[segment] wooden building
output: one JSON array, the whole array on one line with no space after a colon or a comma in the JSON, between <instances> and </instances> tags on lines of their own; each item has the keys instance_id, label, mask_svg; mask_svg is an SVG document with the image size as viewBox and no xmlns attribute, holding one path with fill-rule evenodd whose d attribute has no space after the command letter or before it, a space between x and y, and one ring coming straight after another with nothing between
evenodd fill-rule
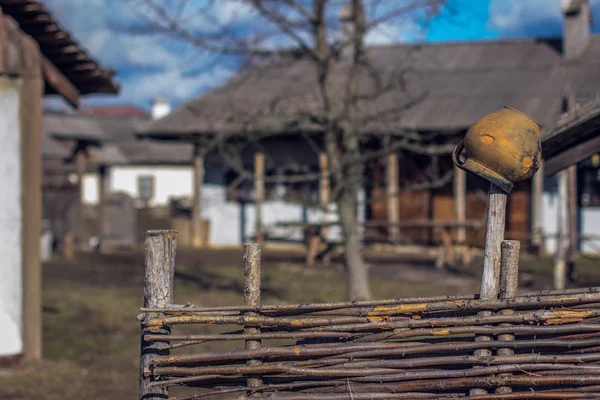
<instances>
[{"instance_id":1,"label":"wooden building","mask_svg":"<svg viewBox=\"0 0 600 400\"><path fill-rule=\"evenodd\" d=\"M42 101L44 95L58 94L74 107L78 106L80 96L91 93L116 93L118 89L112 78L112 73L101 68L58 23L40 2L31 0L0 0L0 143L0 180L4 187L0 194L0 245L2 260L0 267L0 319L3 335L0 345L0 357L22 358L38 361L41 357L41 281L40 244L42 204Z\"/></svg>"},{"instance_id":2,"label":"wooden building","mask_svg":"<svg viewBox=\"0 0 600 400\"><path fill-rule=\"evenodd\" d=\"M563 115L556 125L547 128L542 135L545 158L544 173L546 190L543 196L543 206L541 210L540 225L546 236L547 247L554 252L563 248L572 256L579 252L596 253L600 252L600 99L580 105L576 105Z\"/></svg>"},{"instance_id":3,"label":"wooden building","mask_svg":"<svg viewBox=\"0 0 600 400\"><path fill-rule=\"evenodd\" d=\"M410 190L429 180L426 172L433 166L444 173L454 169L449 153L470 126L480 118L505 106L511 106L533 117L544 127L552 126L564 111L561 93L565 86L571 87L579 101L591 100L600 90L600 36L590 34L590 6L588 1L565 2L563 10L564 26L563 37L434 44L371 46L366 49L370 67L361 78L361 98L358 117L363 151L380 150L390 143L400 144L398 152L369 164L365 174L366 218L392 225L408 220L484 220L488 184L477 178L457 172L458 179L453 180L451 175L435 189ZM169 115L147 126L140 135L158 140L177 140L195 144L200 152L226 142L234 146L247 141L246 153L238 163L251 171L254 167L253 151L265 158L265 174L275 176L287 167L291 169L302 167L314 172L319 170L319 133L323 130L316 121L321 107L312 61L291 50L245 70L226 84L184 104ZM508 205L506 237L525 240L532 236L532 219L531 182L523 182L516 185ZM439 240L431 228L383 229L378 232L394 239L425 243ZM458 229L454 235L475 245L483 245L483 232L475 229ZM446 145L446 152L433 156L418 154L421 144ZM345 64L342 56L332 67L343 77ZM298 219L295 209L286 214L278 213L279 220ZM226 168L222 173L225 184L230 173ZM319 194L318 185L309 190ZM238 184L240 180L233 174L232 181ZM391 85L400 80L404 85ZM344 79L332 79L340 84Z\"/></svg>"}]
</instances>

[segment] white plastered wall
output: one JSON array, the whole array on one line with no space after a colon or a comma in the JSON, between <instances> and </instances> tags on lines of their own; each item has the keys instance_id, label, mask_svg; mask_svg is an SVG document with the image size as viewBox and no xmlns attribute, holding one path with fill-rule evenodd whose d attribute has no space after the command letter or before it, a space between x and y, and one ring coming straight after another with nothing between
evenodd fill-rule
<instances>
[{"instance_id":1,"label":"white plastered wall","mask_svg":"<svg viewBox=\"0 0 600 400\"><path fill-rule=\"evenodd\" d=\"M18 354L22 352L22 243L21 233L22 229L21 186L21 139L19 118L20 90L20 80L0 76L0 144L0 181L2 185L0 192L0 325L0 357Z\"/></svg>"}]
</instances>

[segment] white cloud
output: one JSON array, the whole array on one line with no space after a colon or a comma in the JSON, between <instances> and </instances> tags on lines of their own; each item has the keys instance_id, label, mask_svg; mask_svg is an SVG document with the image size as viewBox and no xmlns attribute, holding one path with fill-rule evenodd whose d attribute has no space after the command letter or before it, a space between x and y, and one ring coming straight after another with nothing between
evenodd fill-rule
<instances>
[{"instance_id":1,"label":"white cloud","mask_svg":"<svg viewBox=\"0 0 600 400\"><path fill-rule=\"evenodd\" d=\"M380 24L366 34L365 42L370 45L385 45L403 42L416 41L423 40L425 33L424 29L412 20L405 19L401 21L393 21Z\"/></svg>"},{"instance_id":2,"label":"white cloud","mask_svg":"<svg viewBox=\"0 0 600 400\"><path fill-rule=\"evenodd\" d=\"M561 11L563 4L566 0L491 0L489 7L489 17L488 22L489 26L497 29L500 34L518 32L524 30L528 25L532 25L541 21L549 21L560 25L562 18ZM596 7L600 6L600 0L590 0L591 7Z\"/></svg>"}]
</instances>

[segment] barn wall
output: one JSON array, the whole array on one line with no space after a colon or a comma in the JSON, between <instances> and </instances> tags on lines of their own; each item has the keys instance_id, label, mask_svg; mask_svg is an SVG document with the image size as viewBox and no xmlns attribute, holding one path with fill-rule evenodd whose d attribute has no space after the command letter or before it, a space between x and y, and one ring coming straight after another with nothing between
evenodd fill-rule
<instances>
[{"instance_id":1,"label":"barn wall","mask_svg":"<svg viewBox=\"0 0 600 400\"><path fill-rule=\"evenodd\" d=\"M0 325L2 329L2 340L0 340L0 356L8 356L18 354L23 350L22 331L22 306L22 217L21 198L22 194L21 183L22 170L21 165L21 129L19 121L19 111L21 80L4 77L0 77L0 143L0 181L2 185L0 192L0 260L0 307Z\"/></svg>"}]
</instances>

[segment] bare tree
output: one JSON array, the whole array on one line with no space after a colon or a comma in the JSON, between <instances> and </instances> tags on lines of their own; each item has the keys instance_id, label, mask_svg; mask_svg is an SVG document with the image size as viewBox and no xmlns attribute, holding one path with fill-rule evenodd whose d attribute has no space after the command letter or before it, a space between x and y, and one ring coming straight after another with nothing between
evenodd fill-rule
<instances>
[{"instance_id":1,"label":"bare tree","mask_svg":"<svg viewBox=\"0 0 600 400\"><path fill-rule=\"evenodd\" d=\"M201 52L219 55L246 57L246 61L251 64L263 58L292 52L311 63L318 95L317 108L313 107L305 118L320 127L321 139L317 146L322 146L329 159L328 167L333 186L332 199L336 204L344 242L344 255L348 276L348 294L351 299L371 299L367 267L362 256L357 213L359 193L365 162L393 151L403 150L432 156L433 161L450 151L451 147L439 144L431 137L400 130L382 151L366 153L362 148L363 132L376 130L381 121L397 121L404 109L409 108L425 96L426 92L413 93L402 101L367 113L363 112L375 98L406 89L405 71L381 72L379 67L371 65L365 43L368 35L377 30L384 30L416 22L426 22L445 5L445 0L246 0L213 1L129 0L132 9L136 10L144 24L142 31L165 34L194 44ZM450 176L438 171L427 176L427 182L420 189L446 183ZM243 23L244 19L236 18L236 13L250 15L253 23ZM315 179L314 173L306 173L304 180ZM229 15L222 16L226 2L229 7ZM239 162L236 168L243 174L243 164Z\"/></svg>"}]
</instances>

